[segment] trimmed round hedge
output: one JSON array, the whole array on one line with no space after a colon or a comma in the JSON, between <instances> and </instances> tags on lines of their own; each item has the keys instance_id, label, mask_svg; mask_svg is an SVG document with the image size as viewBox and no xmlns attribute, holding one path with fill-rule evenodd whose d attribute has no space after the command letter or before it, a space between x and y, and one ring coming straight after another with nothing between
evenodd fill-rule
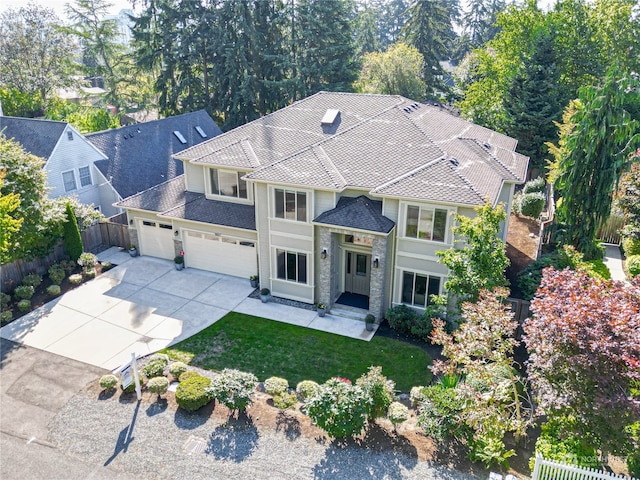
<instances>
[{"instance_id":1,"label":"trimmed round hedge","mask_svg":"<svg viewBox=\"0 0 640 480\"><path fill-rule=\"evenodd\" d=\"M209 387L211 383L210 379L201 375L197 374L196 375L181 381L176 390L175 396L177 404L186 411L193 412L206 405L212 400L206 390Z\"/></svg>"}]
</instances>

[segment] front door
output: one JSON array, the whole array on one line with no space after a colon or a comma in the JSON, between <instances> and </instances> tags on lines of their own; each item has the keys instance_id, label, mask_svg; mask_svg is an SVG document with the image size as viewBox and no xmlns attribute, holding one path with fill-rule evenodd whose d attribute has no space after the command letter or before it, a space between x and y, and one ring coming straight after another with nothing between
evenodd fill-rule
<instances>
[{"instance_id":1,"label":"front door","mask_svg":"<svg viewBox=\"0 0 640 480\"><path fill-rule=\"evenodd\" d=\"M364 254L356 252L348 251L346 253L345 276L345 291L347 292L369 296L370 290L370 275L371 255Z\"/></svg>"}]
</instances>

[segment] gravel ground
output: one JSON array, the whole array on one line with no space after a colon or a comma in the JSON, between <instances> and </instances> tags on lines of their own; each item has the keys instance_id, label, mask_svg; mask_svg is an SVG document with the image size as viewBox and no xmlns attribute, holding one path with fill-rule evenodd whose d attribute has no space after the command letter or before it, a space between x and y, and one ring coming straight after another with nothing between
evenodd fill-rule
<instances>
[{"instance_id":1,"label":"gravel ground","mask_svg":"<svg viewBox=\"0 0 640 480\"><path fill-rule=\"evenodd\" d=\"M83 460L111 466L123 471L149 479L325 479L429 479L456 480L476 478L456 471L391 452L376 452L357 446L340 447L334 444L297 435L293 425L280 431L260 431L248 420L231 419L223 423L214 419L173 410L164 403L127 402L114 397L106 400L91 399L86 392L81 392L70 400L58 413L50 424L50 437L61 451Z\"/></svg>"}]
</instances>

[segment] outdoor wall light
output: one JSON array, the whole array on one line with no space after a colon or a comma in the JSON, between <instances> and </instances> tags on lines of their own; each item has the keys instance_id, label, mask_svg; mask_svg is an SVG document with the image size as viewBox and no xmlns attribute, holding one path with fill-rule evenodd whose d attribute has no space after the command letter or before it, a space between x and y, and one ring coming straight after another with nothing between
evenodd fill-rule
<instances>
[{"instance_id":1,"label":"outdoor wall light","mask_svg":"<svg viewBox=\"0 0 640 480\"><path fill-rule=\"evenodd\" d=\"M134 219L130 219L129 221L129 225L131 225L132 226L134 221L132 220Z\"/></svg>"},{"instance_id":2,"label":"outdoor wall light","mask_svg":"<svg viewBox=\"0 0 640 480\"><path fill-rule=\"evenodd\" d=\"M321 257L322 259L326 259L327 255L327 249L325 248L323 248L321 252Z\"/></svg>"},{"instance_id":3,"label":"outdoor wall light","mask_svg":"<svg viewBox=\"0 0 640 480\"><path fill-rule=\"evenodd\" d=\"M373 261L373 265L375 269L379 268L379 257L375 257Z\"/></svg>"},{"instance_id":4,"label":"outdoor wall light","mask_svg":"<svg viewBox=\"0 0 640 480\"><path fill-rule=\"evenodd\" d=\"M175 230L174 232L174 236L178 236L179 234L179 230Z\"/></svg>"}]
</instances>

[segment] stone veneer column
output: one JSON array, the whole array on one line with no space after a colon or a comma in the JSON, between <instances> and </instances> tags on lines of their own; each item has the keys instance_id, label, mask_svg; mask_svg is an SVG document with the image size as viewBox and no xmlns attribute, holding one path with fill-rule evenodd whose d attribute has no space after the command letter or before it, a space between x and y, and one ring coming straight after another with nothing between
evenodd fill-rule
<instances>
[{"instance_id":1,"label":"stone veneer column","mask_svg":"<svg viewBox=\"0 0 640 480\"><path fill-rule=\"evenodd\" d=\"M179 256L181 251L183 251L183 244L182 239L178 237L179 238L174 238L173 243L174 241L174 254L175 256Z\"/></svg>"},{"instance_id":2,"label":"stone veneer column","mask_svg":"<svg viewBox=\"0 0 640 480\"><path fill-rule=\"evenodd\" d=\"M388 236L375 236L373 242L371 255L372 259L370 283L369 312L376 317L377 324L384 318L385 290L386 259ZM374 269L373 264L375 258L379 259L379 267Z\"/></svg>"},{"instance_id":3,"label":"stone veneer column","mask_svg":"<svg viewBox=\"0 0 640 480\"><path fill-rule=\"evenodd\" d=\"M318 301L325 304L330 309L332 302L331 280L332 278L332 270L337 252L332 241L332 235L328 228L324 227L319 227L319 237L320 243L317 250L319 271L318 280L318 288L319 296ZM323 260L320 255L323 248L327 248L327 257Z\"/></svg>"}]
</instances>

